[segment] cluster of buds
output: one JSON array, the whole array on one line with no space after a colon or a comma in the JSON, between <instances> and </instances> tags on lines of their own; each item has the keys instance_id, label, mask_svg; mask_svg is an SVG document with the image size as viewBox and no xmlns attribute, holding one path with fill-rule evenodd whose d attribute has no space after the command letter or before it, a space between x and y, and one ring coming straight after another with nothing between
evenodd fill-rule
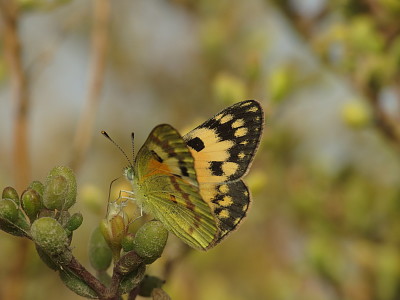
<instances>
[{"instance_id":1,"label":"cluster of buds","mask_svg":"<svg viewBox=\"0 0 400 300\"><path fill-rule=\"evenodd\" d=\"M7 187L3 190L0 202L0 229L16 236L26 237L33 240L42 258L47 255L49 259L45 259L46 264L51 265L68 261L72 256L68 248L72 238L72 233L82 224L83 218L80 213L71 214L67 211L75 203L76 199L77 190L75 177L71 169L64 167L56 167L49 172L44 184L38 181L33 181L20 197L15 189L11 187Z\"/></svg>"},{"instance_id":2,"label":"cluster of buds","mask_svg":"<svg viewBox=\"0 0 400 300\"><path fill-rule=\"evenodd\" d=\"M161 288L163 281L153 277L145 276L146 265L152 263L161 256L168 237L168 232L160 221L150 221L145 223L140 227L130 226L132 222L125 210L128 202L112 202L109 207L107 216L93 232L88 245L90 263L97 272L96 279L79 264L73 256L70 246L73 233L83 222L82 214L78 213L70 214L69 209L76 203L77 187L75 176L72 170L67 167L56 167L50 171L44 183L37 181L32 182L20 197L13 187L6 187L3 191L0 203L0 229L13 235L30 239L35 243L36 249L40 257L48 267L59 272L60 277L66 286L77 294L89 298L102 298L109 299L111 290L115 294L110 299L137 289L142 296L153 296L153 299L164 299L164 292ZM114 261L113 276L113 281L107 271ZM117 284L113 288L110 284Z\"/></svg>"}]
</instances>

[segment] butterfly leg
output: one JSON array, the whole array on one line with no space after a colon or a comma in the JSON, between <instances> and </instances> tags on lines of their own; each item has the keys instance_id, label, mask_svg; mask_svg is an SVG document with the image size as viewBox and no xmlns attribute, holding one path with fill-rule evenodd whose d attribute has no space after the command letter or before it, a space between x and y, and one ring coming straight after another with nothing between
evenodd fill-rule
<instances>
[{"instance_id":1,"label":"butterfly leg","mask_svg":"<svg viewBox=\"0 0 400 300\"><path fill-rule=\"evenodd\" d=\"M133 196L136 194L132 191L124 190L120 190L120 194L121 195L122 191L123 192L128 194L128 196L120 196L121 198L122 199L130 200L134 201L137 199ZM128 223L130 224L134 222L138 219L142 217L143 215L143 209L142 205L138 205L140 210L140 212L139 216L134 219L130 222Z\"/></svg>"}]
</instances>

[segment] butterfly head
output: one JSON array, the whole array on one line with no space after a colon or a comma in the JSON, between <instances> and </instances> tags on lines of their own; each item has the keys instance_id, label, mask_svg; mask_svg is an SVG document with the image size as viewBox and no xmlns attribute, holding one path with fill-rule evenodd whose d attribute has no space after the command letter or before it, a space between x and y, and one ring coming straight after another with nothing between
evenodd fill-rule
<instances>
[{"instance_id":1,"label":"butterfly head","mask_svg":"<svg viewBox=\"0 0 400 300\"><path fill-rule=\"evenodd\" d=\"M124 172L123 172L125 177L128 181L132 182L134 177L134 169L132 165L130 165L124 168Z\"/></svg>"}]
</instances>

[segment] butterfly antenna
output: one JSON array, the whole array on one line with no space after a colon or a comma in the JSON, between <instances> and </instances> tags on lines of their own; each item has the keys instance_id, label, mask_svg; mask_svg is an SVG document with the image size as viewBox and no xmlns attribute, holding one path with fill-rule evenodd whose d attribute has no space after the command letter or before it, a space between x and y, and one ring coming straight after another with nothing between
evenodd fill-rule
<instances>
[{"instance_id":1,"label":"butterfly antenna","mask_svg":"<svg viewBox=\"0 0 400 300\"><path fill-rule=\"evenodd\" d=\"M106 131L101 131L102 134L110 141L120 150L127 160L128 161L130 166L134 166L133 165L131 161L127 155L126 154L124 150L109 136Z\"/></svg>"},{"instance_id":2,"label":"butterfly antenna","mask_svg":"<svg viewBox=\"0 0 400 300\"><path fill-rule=\"evenodd\" d=\"M132 151L132 157L135 157L134 144L134 132L132 132L131 135Z\"/></svg>"}]
</instances>

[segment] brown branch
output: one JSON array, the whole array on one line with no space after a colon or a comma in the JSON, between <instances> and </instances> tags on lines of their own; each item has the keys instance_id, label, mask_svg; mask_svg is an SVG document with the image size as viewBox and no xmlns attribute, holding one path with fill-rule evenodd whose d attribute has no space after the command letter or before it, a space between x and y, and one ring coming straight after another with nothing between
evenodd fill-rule
<instances>
[{"instance_id":1,"label":"brown branch","mask_svg":"<svg viewBox=\"0 0 400 300\"><path fill-rule=\"evenodd\" d=\"M88 271L85 267L80 264L78 260L74 257L72 257L72 259L65 267L71 271L80 278L84 280L86 284L92 288L100 296L105 294L107 289L101 282Z\"/></svg>"},{"instance_id":2,"label":"brown branch","mask_svg":"<svg viewBox=\"0 0 400 300\"><path fill-rule=\"evenodd\" d=\"M72 158L70 164L71 167L76 171L80 167L87 152L91 141L91 134L95 118L95 113L97 109L103 84L105 69L105 62L107 50L108 38L108 30L110 11L110 5L109 0L94 0L94 25L92 39L92 51L91 55L92 59L91 63L90 72L89 87L84 110L81 116L77 127L73 144Z\"/></svg>"},{"instance_id":3,"label":"brown branch","mask_svg":"<svg viewBox=\"0 0 400 300\"><path fill-rule=\"evenodd\" d=\"M114 267L113 272L111 283L109 289L104 285L83 266L79 262L73 255L72 260L67 264L63 267L71 271L80 278L94 290L98 295L99 299L108 300L115 300L120 299L119 291L120 283L124 275L126 275L131 272L138 269L143 262L143 258L137 255L135 251L131 251L121 257L121 258Z\"/></svg>"},{"instance_id":4,"label":"brown branch","mask_svg":"<svg viewBox=\"0 0 400 300\"><path fill-rule=\"evenodd\" d=\"M29 97L28 84L21 57L21 52L20 39L18 35L18 20L19 14L17 1L7 0L0 0L0 14L2 18L3 25L4 49L6 62L9 66L13 100L15 104L14 126L13 161L14 179L17 190L23 190L27 185L29 181L31 172L28 151L28 125ZM14 300L22 298L24 282L24 272L27 260L28 239L20 239L17 245L17 259L13 265L6 279L3 283L6 288L0 298L5 299Z\"/></svg>"}]
</instances>

